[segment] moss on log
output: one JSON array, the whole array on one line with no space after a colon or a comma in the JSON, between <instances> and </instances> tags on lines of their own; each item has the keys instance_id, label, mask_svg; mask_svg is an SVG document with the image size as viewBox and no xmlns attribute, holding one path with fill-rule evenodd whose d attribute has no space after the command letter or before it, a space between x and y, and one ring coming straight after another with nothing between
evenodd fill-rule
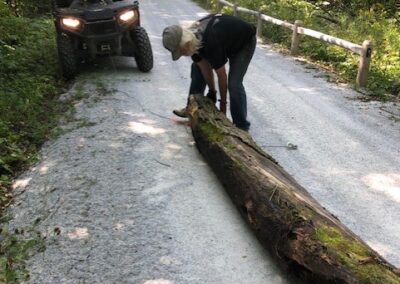
<instances>
[{"instance_id":1,"label":"moss on log","mask_svg":"<svg viewBox=\"0 0 400 284\"><path fill-rule=\"evenodd\" d=\"M269 155L256 145L248 133L234 127L231 123L207 98L200 96L190 96L188 107L192 130L197 146L224 186L231 198L254 231L260 241L279 262L285 268L308 282L317 283L400 283L400 277L394 266L386 261L324 208L302 187Z\"/></svg>"}]
</instances>

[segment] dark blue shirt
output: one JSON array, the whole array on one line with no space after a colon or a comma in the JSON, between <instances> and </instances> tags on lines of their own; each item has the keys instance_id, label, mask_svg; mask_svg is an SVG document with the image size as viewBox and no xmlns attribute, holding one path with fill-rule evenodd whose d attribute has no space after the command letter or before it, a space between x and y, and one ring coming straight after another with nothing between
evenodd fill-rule
<instances>
[{"instance_id":1,"label":"dark blue shirt","mask_svg":"<svg viewBox=\"0 0 400 284\"><path fill-rule=\"evenodd\" d=\"M193 62L198 62L204 58L210 63L213 69L218 69L227 63L228 59L234 56L255 36L256 30L254 26L244 21L237 17L226 15L217 14L210 20L204 32L200 33L202 44L202 46L197 53L192 56Z\"/></svg>"}]
</instances>

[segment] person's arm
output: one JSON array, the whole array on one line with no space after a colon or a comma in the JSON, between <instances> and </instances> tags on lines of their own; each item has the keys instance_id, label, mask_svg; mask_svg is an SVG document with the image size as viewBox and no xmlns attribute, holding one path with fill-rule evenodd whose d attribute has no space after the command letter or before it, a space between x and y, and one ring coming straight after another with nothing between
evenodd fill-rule
<instances>
[{"instance_id":1,"label":"person's arm","mask_svg":"<svg viewBox=\"0 0 400 284\"><path fill-rule=\"evenodd\" d=\"M219 88L221 100L220 98L220 111L224 113L226 115L227 95L227 76L225 66L224 64L223 66L215 70L217 75Z\"/></svg>"},{"instance_id":2,"label":"person's arm","mask_svg":"<svg viewBox=\"0 0 400 284\"><path fill-rule=\"evenodd\" d=\"M207 60L203 59L198 62L197 63L206 82L208 86L209 90L213 91L214 92L216 91L215 87L215 83L214 79L213 72L212 68L210 64Z\"/></svg>"}]
</instances>

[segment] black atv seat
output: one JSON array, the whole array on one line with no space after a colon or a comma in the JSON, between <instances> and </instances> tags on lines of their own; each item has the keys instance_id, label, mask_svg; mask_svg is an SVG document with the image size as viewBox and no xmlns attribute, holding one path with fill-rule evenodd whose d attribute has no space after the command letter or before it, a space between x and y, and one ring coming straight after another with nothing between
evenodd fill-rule
<instances>
[{"instance_id":1,"label":"black atv seat","mask_svg":"<svg viewBox=\"0 0 400 284\"><path fill-rule=\"evenodd\" d=\"M60 8L64 8L69 7L74 0L55 0L55 3L56 7Z\"/></svg>"},{"instance_id":2,"label":"black atv seat","mask_svg":"<svg viewBox=\"0 0 400 284\"><path fill-rule=\"evenodd\" d=\"M73 2L76 2L73 4L77 4L82 5L84 1L90 4L92 4L99 3L103 1L107 4L113 4L111 3L118 1L122 1L120 0L55 0L56 7L61 8L65 8L70 7Z\"/></svg>"}]
</instances>

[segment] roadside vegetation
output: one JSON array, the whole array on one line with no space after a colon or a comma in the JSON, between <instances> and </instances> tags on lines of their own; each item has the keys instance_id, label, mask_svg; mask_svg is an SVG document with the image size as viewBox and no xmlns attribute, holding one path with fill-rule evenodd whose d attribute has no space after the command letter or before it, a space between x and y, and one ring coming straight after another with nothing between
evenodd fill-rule
<instances>
[{"instance_id":1,"label":"roadside vegetation","mask_svg":"<svg viewBox=\"0 0 400 284\"><path fill-rule=\"evenodd\" d=\"M49 16L43 15L32 17L32 10L28 8L30 17L18 16L24 12L21 8L17 10L11 9L2 1L0 7L0 134L0 190L6 193L11 178L25 165L35 158L37 149L47 138L56 121L57 106L56 99L60 84L58 76L58 65L55 46L54 31L52 20ZM3 205L7 200L2 193L1 200Z\"/></svg>"},{"instance_id":2,"label":"roadside vegetation","mask_svg":"<svg viewBox=\"0 0 400 284\"><path fill-rule=\"evenodd\" d=\"M2 222L0 230L0 283L14 283L26 278L29 274L24 270L23 261L33 249L43 249L42 243L39 236L18 232L9 232L3 227L7 220L2 213L4 209L12 200L12 194L10 190L11 180L25 167L36 159L38 149L43 142L47 140L58 119L58 114L62 112L61 106L57 99L57 95L62 85L59 74L54 35L54 27L50 13L50 5L44 1L0 1L0 8L0 212Z\"/></svg>"},{"instance_id":3,"label":"roadside vegetation","mask_svg":"<svg viewBox=\"0 0 400 284\"><path fill-rule=\"evenodd\" d=\"M332 0L328 1L314 0L231 0L230 2L265 14L273 17L293 23L297 20L303 21L303 26L362 45L363 40L371 40L373 44L372 60L366 89L373 98L383 100L400 97L400 0L379 1L373 0L366 1ZM337 74L340 80L353 84L357 75L359 56L354 54L347 50L303 35L300 44L300 55L327 68ZM286 49L290 49L292 35L290 30L270 23L263 22L263 36L268 42L277 44ZM254 17L239 13L240 16L245 17L250 21L255 21ZM217 0L212 0L212 9L216 8ZM200 4L205 5L207 0L197 0ZM225 7L223 12L232 12L230 8Z\"/></svg>"}]
</instances>

